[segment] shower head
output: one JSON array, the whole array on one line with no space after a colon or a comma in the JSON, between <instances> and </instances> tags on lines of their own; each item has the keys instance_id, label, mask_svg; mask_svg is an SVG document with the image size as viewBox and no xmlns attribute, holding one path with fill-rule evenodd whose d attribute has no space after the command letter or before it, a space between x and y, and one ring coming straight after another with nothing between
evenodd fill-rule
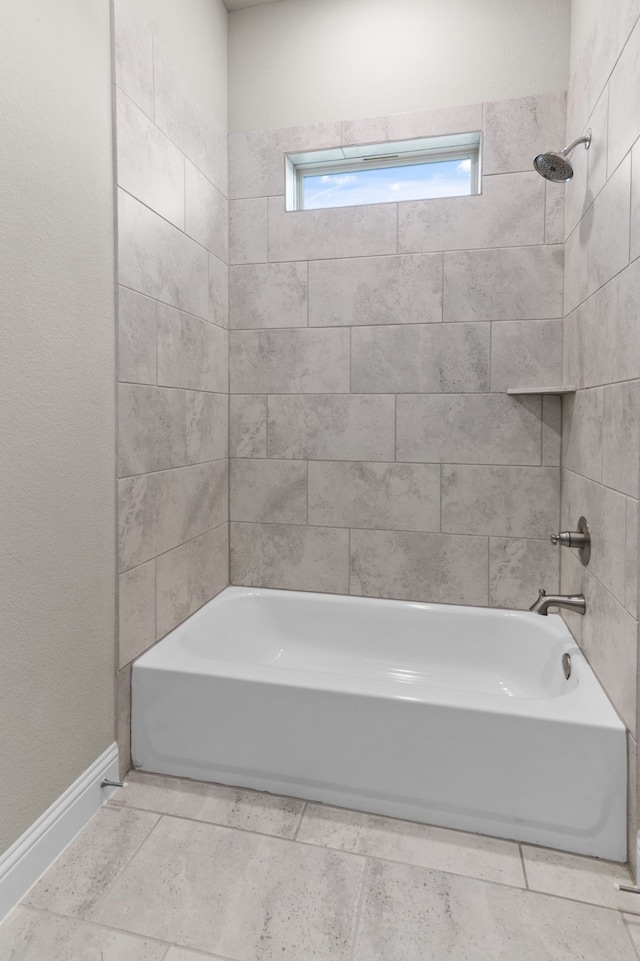
<instances>
[{"instance_id":1,"label":"shower head","mask_svg":"<svg viewBox=\"0 0 640 961\"><path fill-rule=\"evenodd\" d=\"M553 182L567 183L573 178L574 172L573 166L568 158L573 149L581 143L585 144L585 149L589 149L591 141L591 129L585 135L576 139L561 152L549 152L541 154L535 157L533 163L535 170L546 179Z\"/></svg>"}]
</instances>

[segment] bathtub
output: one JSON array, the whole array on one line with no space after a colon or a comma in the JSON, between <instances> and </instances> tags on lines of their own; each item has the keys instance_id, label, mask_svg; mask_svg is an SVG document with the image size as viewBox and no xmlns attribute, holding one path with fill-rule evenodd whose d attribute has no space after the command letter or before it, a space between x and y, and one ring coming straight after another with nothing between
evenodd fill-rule
<instances>
[{"instance_id":1,"label":"bathtub","mask_svg":"<svg viewBox=\"0 0 640 961\"><path fill-rule=\"evenodd\" d=\"M518 840L620 861L626 860L626 731L560 617L521 612L231 587L215 598L145 654L133 666L132 753L134 766L143 770L257 789L437 825ZM565 651L571 656L571 675L567 680L561 662Z\"/></svg>"}]
</instances>

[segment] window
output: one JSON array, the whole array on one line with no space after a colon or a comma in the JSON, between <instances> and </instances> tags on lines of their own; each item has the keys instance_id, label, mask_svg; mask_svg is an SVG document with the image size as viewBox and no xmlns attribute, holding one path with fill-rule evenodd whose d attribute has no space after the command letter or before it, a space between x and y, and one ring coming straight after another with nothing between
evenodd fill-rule
<instances>
[{"instance_id":1,"label":"window","mask_svg":"<svg viewBox=\"0 0 640 961\"><path fill-rule=\"evenodd\" d=\"M480 192L480 133L471 133L452 136L360 146L350 146L292 154L286 156L287 210L306 210L333 207L472 195Z\"/></svg>"}]
</instances>

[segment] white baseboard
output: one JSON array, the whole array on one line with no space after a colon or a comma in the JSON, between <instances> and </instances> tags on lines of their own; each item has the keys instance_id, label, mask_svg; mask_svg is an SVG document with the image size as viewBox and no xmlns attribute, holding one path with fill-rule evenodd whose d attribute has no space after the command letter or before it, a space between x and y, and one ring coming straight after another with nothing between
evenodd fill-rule
<instances>
[{"instance_id":1,"label":"white baseboard","mask_svg":"<svg viewBox=\"0 0 640 961\"><path fill-rule=\"evenodd\" d=\"M47 869L70 842L76 837L102 805L114 792L116 788L101 788L100 783L103 778L118 780L118 746L114 742L48 809L0 858L0 922L22 898L35 882Z\"/></svg>"}]
</instances>

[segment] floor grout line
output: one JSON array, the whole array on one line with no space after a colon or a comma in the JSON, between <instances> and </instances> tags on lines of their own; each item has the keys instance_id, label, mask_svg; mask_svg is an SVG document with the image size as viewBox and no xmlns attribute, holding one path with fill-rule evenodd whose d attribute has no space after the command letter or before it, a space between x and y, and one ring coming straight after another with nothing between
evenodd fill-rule
<instances>
[{"instance_id":1,"label":"floor grout line","mask_svg":"<svg viewBox=\"0 0 640 961\"><path fill-rule=\"evenodd\" d=\"M636 946L636 943L634 939L631 934L630 925L626 918L622 915L622 922L627 931L627 933L631 942L632 948L637 958L640 959L640 946Z\"/></svg>"},{"instance_id":2,"label":"floor grout line","mask_svg":"<svg viewBox=\"0 0 640 961\"><path fill-rule=\"evenodd\" d=\"M291 839L292 841L297 842L300 829L301 828L303 819L308 806L308 802L305 802L299 817L298 823L295 830L293 837Z\"/></svg>"},{"instance_id":3,"label":"floor grout line","mask_svg":"<svg viewBox=\"0 0 640 961\"><path fill-rule=\"evenodd\" d=\"M522 844L518 842L518 847L523 874L525 885L525 890L531 890L529 885L527 873L525 864L523 848Z\"/></svg>"},{"instance_id":4,"label":"floor grout line","mask_svg":"<svg viewBox=\"0 0 640 961\"><path fill-rule=\"evenodd\" d=\"M362 910L365 896L366 885L370 862L368 858L365 858L365 862L361 884L360 893L353 931L352 943L350 955L350 961L354 961L356 952L362 914Z\"/></svg>"}]
</instances>

